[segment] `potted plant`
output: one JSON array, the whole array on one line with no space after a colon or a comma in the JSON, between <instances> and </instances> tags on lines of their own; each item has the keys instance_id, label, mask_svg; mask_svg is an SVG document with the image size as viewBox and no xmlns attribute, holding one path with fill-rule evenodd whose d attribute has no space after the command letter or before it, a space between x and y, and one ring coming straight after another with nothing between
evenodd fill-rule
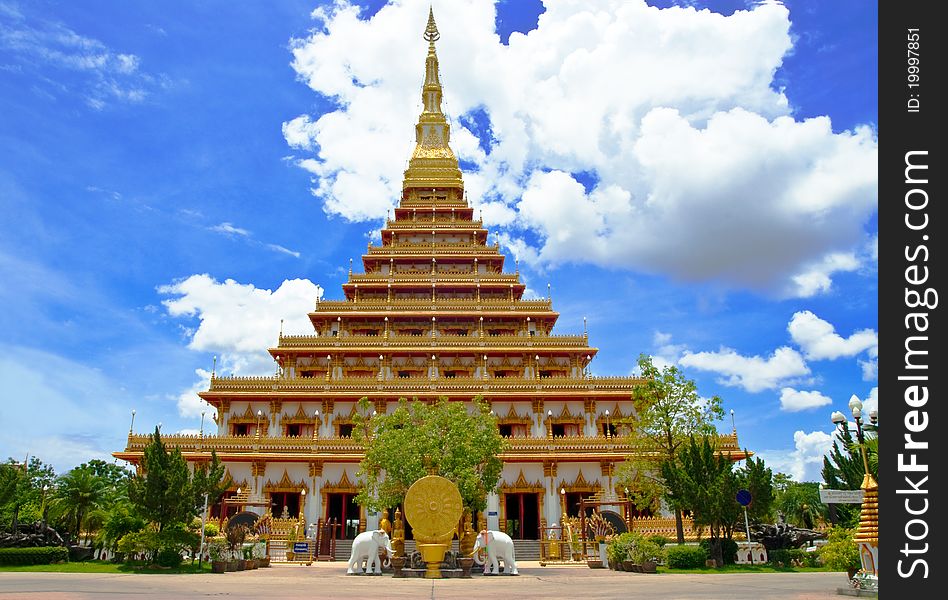
<instances>
[{"instance_id":1,"label":"potted plant","mask_svg":"<svg viewBox=\"0 0 948 600\"><path fill-rule=\"evenodd\" d=\"M226 530L226 538L231 557L231 561L236 562L235 570L244 570L246 566L245 560L242 554L242 546L247 534L247 527L243 525L235 525Z\"/></svg>"},{"instance_id":2,"label":"potted plant","mask_svg":"<svg viewBox=\"0 0 948 600\"><path fill-rule=\"evenodd\" d=\"M210 543L208 548L211 560L212 572L215 573L224 573L226 570L227 562L226 558L227 550L226 544L224 540L215 540Z\"/></svg>"},{"instance_id":3,"label":"potted plant","mask_svg":"<svg viewBox=\"0 0 948 600\"><path fill-rule=\"evenodd\" d=\"M248 570L252 570L256 568L256 561L253 554L253 544L247 544L245 543L242 548L242 552L245 563L245 568Z\"/></svg>"},{"instance_id":4,"label":"potted plant","mask_svg":"<svg viewBox=\"0 0 948 600\"><path fill-rule=\"evenodd\" d=\"M294 544L298 539L298 530L296 526L292 526L287 533L286 542L286 560L290 562L295 560Z\"/></svg>"},{"instance_id":5,"label":"potted plant","mask_svg":"<svg viewBox=\"0 0 948 600\"><path fill-rule=\"evenodd\" d=\"M662 559L663 549L656 543L648 539L643 538L639 538L630 550L630 557L639 567L639 572L648 573L657 573L657 565Z\"/></svg>"},{"instance_id":6,"label":"potted plant","mask_svg":"<svg viewBox=\"0 0 948 600\"><path fill-rule=\"evenodd\" d=\"M253 551L254 557L259 567L270 567L270 558L267 554L267 541L259 541L253 545Z\"/></svg>"}]
</instances>

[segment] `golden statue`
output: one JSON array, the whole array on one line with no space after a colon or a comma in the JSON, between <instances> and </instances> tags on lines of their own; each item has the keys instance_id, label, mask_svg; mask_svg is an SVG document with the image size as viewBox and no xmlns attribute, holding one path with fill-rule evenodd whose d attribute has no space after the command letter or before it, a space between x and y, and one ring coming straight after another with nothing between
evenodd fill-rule
<instances>
[{"instance_id":1,"label":"golden statue","mask_svg":"<svg viewBox=\"0 0 948 600\"><path fill-rule=\"evenodd\" d=\"M389 514L387 509L383 509L380 521L379 522L379 529L384 530L390 537L392 533L392 525L388 518Z\"/></svg>"},{"instance_id":2,"label":"golden statue","mask_svg":"<svg viewBox=\"0 0 948 600\"><path fill-rule=\"evenodd\" d=\"M404 523L401 510L400 508L396 508L393 534L391 537L391 543L395 556L404 556L405 536Z\"/></svg>"},{"instance_id":3,"label":"golden statue","mask_svg":"<svg viewBox=\"0 0 948 600\"><path fill-rule=\"evenodd\" d=\"M472 553L477 534L473 529L472 522L472 512L470 508L464 508L462 519L462 529L459 535L459 553L463 556L467 556Z\"/></svg>"}]
</instances>

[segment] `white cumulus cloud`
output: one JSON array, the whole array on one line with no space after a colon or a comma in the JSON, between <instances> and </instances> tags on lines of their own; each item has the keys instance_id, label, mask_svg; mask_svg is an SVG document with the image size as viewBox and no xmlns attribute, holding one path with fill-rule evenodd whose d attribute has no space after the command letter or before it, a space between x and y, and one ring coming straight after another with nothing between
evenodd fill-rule
<instances>
[{"instance_id":1,"label":"white cumulus cloud","mask_svg":"<svg viewBox=\"0 0 948 600\"><path fill-rule=\"evenodd\" d=\"M307 313L312 311L316 300L323 292L321 287L306 279L285 280L275 291L258 288L251 284L242 284L230 279L220 282L206 274L200 274L160 287L158 292L172 297L161 302L171 317L192 317L198 320L197 327L189 330L189 347L195 350L219 353L218 371L244 375L265 375L274 373L274 363L266 349L275 344L282 318L284 333L307 333L313 331ZM203 379L191 390L184 392L178 401L179 411L184 415L200 414L199 403L191 392L206 388L204 380L206 374L199 371L198 375Z\"/></svg>"},{"instance_id":2,"label":"white cumulus cloud","mask_svg":"<svg viewBox=\"0 0 948 600\"><path fill-rule=\"evenodd\" d=\"M453 145L459 157L476 165L465 177L471 202L483 206L486 221L503 229L505 244L536 267L573 260L668 275L683 281L712 281L783 296L808 297L831 290L833 273L858 270L865 241L864 226L876 209L877 140L870 126L835 132L827 116L798 121L773 76L793 47L788 8L768 1L729 16L679 7L660 10L640 1L547 2L536 29L527 34L513 33L505 46L495 31L495 5L489 0L466 0L438 5L436 17L442 37L437 45L447 114L454 118ZM418 114L426 42L420 36L429 7L426 0L408 0L386 5L369 19L360 19L360 9L343 0L313 13L318 25L310 36L292 41L293 65L300 79L337 106L322 115L301 115L284 123L285 141L303 155L296 162L313 175L312 189L328 213L352 220L380 220L399 197L402 172L413 145L413 126ZM476 133L470 117L479 114L487 124ZM594 183L582 185L578 172L588 174Z\"/></svg>"},{"instance_id":3,"label":"white cumulus cloud","mask_svg":"<svg viewBox=\"0 0 948 600\"><path fill-rule=\"evenodd\" d=\"M776 349L770 357L764 358L760 356L744 356L729 348L722 348L716 352L685 352L679 361L682 366L718 373L723 376L718 381L724 385L742 388L750 392L758 392L768 389L775 389L783 383L809 374L810 370L800 353L791 348L785 346Z\"/></svg>"},{"instance_id":4,"label":"white cumulus cloud","mask_svg":"<svg viewBox=\"0 0 948 600\"><path fill-rule=\"evenodd\" d=\"M871 358L876 356L878 344L878 337L875 331L871 329L865 329L852 333L848 338L844 338L837 333L834 326L808 310L795 312L788 325L788 330L794 342L801 348L808 359L814 360L827 359L831 360L843 357L852 357L869 350Z\"/></svg>"},{"instance_id":5,"label":"white cumulus cloud","mask_svg":"<svg viewBox=\"0 0 948 600\"><path fill-rule=\"evenodd\" d=\"M827 405L832 403L832 399L817 391L800 391L790 387L783 387L781 391L780 399L781 409L788 412L796 412Z\"/></svg>"},{"instance_id":6,"label":"white cumulus cloud","mask_svg":"<svg viewBox=\"0 0 948 600\"><path fill-rule=\"evenodd\" d=\"M783 472L791 475L795 481L820 481L823 458L831 449L832 443L832 436L822 431L814 431L809 433L799 430L794 433L794 447L793 451L777 450L763 450L758 453L775 472Z\"/></svg>"}]
</instances>

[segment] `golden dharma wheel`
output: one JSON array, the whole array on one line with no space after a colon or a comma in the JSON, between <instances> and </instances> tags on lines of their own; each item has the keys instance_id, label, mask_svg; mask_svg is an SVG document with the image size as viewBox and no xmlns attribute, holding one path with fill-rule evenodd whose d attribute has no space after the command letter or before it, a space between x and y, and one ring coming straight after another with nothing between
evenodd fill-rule
<instances>
[{"instance_id":1,"label":"golden dharma wheel","mask_svg":"<svg viewBox=\"0 0 948 600\"><path fill-rule=\"evenodd\" d=\"M430 475L417 480L407 491L404 502L405 516L411 525L416 538L432 538L449 536L454 532L463 509L463 502L456 485L448 479L435 475Z\"/></svg>"}]
</instances>

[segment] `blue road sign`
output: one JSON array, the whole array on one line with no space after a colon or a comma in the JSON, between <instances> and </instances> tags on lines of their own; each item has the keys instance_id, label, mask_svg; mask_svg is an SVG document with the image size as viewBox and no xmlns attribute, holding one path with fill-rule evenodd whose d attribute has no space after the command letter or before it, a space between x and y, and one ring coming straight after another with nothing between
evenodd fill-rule
<instances>
[{"instance_id":1,"label":"blue road sign","mask_svg":"<svg viewBox=\"0 0 948 600\"><path fill-rule=\"evenodd\" d=\"M749 505L752 500L752 496L750 492L746 489L742 489L737 492L736 497L737 502L741 505L745 507Z\"/></svg>"}]
</instances>

